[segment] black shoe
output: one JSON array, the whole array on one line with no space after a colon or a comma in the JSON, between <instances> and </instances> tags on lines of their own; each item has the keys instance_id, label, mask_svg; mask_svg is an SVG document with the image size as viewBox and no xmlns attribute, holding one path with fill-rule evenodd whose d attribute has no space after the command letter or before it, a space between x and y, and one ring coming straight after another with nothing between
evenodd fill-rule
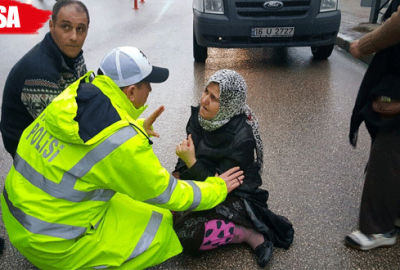
<instances>
[{"instance_id":1,"label":"black shoe","mask_svg":"<svg viewBox=\"0 0 400 270\"><path fill-rule=\"evenodd\" d=\"M3 252L3 250L5 246L5 240L2 238L0 238L0 254L4 253Z\"/></svg>"},{"instance_id":2,"label":"black shoe","mask_svg":"<svg viewBox=\"0 0 400 270\"><path fill-rule=\"evenodd\" d=\"M257 260L258 265L263 268L265 267L271 258L272 257L273 249L273 244L271 241L265 240L264 243L263 243L256 247L255 252L255 253Z\"/></svg>"}]
</instances>

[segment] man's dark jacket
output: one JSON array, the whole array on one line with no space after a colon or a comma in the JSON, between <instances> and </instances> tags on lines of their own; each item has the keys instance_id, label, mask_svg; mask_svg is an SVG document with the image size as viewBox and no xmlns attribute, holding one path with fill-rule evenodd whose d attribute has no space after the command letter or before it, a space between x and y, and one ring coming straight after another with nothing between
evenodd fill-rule
<instances>
[{"instance_id":1,"label":"man's dark jacket","mask_svg":"<svg viewBox=\"0 0 400 270\"><path fill-rule=\"evenodd\" d=\"M52 38L50 33L47 33L42 41L35 46L18 61L11 70L6 81L3 95L1 117L0 128L3 138L17 144L23 131L47 106L50 102L72 83L87 72L82 53L82 50L76 58L71 59L63 55Z\"/></svg>"}]
</instances>

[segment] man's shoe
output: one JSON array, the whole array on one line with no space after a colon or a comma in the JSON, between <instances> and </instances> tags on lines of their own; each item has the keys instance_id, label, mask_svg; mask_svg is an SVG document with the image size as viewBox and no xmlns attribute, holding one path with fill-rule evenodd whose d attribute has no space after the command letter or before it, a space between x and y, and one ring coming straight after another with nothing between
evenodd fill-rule
<instances>
[{"instance_id":1,"label":"man's shoe","mask_svg":"<svg viewBox=\"0 0 400 270\"><path fill-rule=\"evenodd\" d=\"M345 244L350 247L359 250L368 250L379 247L385 247L390 246L395 244L397 239L397 235L395 230L384 234L376 234L366 235L358 230L353 232L345 237Z\"/></svg>"},{"instance_id":2,"label":"man's shoe","mask_svg":"<svg viewBox=\"0 0 400 270\"><path fill-rule=\"evenodd\" d=\"M263 268L265 267L271 258L272 257L273 249L273 244L271 241L265 240L263 243L256 247L255 252L255 253L257 260L258 265Z\"/></svg>"}]
</instances>

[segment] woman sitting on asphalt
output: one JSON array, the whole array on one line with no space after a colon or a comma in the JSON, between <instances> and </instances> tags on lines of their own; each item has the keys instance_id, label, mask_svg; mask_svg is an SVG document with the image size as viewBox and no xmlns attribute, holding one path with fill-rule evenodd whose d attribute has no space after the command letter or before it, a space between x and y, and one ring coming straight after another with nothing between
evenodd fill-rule
<instances>
[{"instance_id":1,"label":"woman sitting on asphalt","mask_svg":"<svg viewBox=\"0 0 400 270\"><path fill-rule=\"evenodd\" d=\"M294 231L290 222L284 217L275 214L269 210L266 202L268 198L268 191L258 188L262 185L261 172L263 164L263 147L258 128L257 120L251 109L246 105L247 89L245 81L240 74L231 70L220 70L211 77L207 86L203 93L198 107L192 107L192 113L187 125L188 138L182 141L176 148L176 153L179 158L173 175L181 179L195 179L202 182L209 176L213 176L222 172L231 167L238 166L244 171L245 178L241 186L228 195L225 201L213 209L207 211L176 213L175 218L175 230L186 253L195 254L227 244L246 242L254 250L259 266L265 267L272 255L272 247L282 247L288 249L293 240Z\"/></svg>"}]
</instances>

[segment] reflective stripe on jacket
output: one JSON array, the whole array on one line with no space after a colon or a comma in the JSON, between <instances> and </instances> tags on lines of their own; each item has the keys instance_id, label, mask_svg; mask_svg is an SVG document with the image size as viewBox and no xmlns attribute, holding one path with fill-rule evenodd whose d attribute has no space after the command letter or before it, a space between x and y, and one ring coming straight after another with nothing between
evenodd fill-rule
<instances>
[{"instance_id":1,"label":"reflective stripe on jacket","mask_svg":"<svg viewBox=\"0 0 400 270\"><path fill-rule=\"evenodd\" d=\"M217 177L210 177L205 182L185 181L177 180L164 169L153 152L148 136L143 128L143 120L136 120L145 108L136 109L117 86L107 76L96 76L93 82L89 82L90 72L59 95L47 108L22 134L14 163L6 179L4 191L2 197L3 219L12 242L27 258L40 268L74 268L102 266L118 266L135 258L144 258L138 267L147 267L157 263L155 254L150 256L146 253L149 247L159 238L171 238L171 254L161 256L159 260L166 260L165 256L173 256L181 247L172 229L172 222L170 213L158 207L174 210L200 210L212 208L225 199L227 191L224 181ZM95 255L108 252L116 252L121 258L110 257L108 262L99 261ZM64 262L66 256L76 256L88 253L94 258L68 261L68 266ZM118 223L117 219L125 215L130 219L129 228L120 229L125 220ZM93 236L98 237L97 250L89 249ZM113 227L118 228L118 232L113 232L108 236L105 232ZM118 208L122 201L129 205L126 209ZM107 241L107 247L98 246L103 241ZM117 241L127 241L128 245L120 245ZM140 218L144 218L147 223L138 222ZM157 253L157 249L152 248L150 253ZM87 248L79 245L86 241ZM45 261L52 258L50 262Z\"/></svg>"}]
</instances>

